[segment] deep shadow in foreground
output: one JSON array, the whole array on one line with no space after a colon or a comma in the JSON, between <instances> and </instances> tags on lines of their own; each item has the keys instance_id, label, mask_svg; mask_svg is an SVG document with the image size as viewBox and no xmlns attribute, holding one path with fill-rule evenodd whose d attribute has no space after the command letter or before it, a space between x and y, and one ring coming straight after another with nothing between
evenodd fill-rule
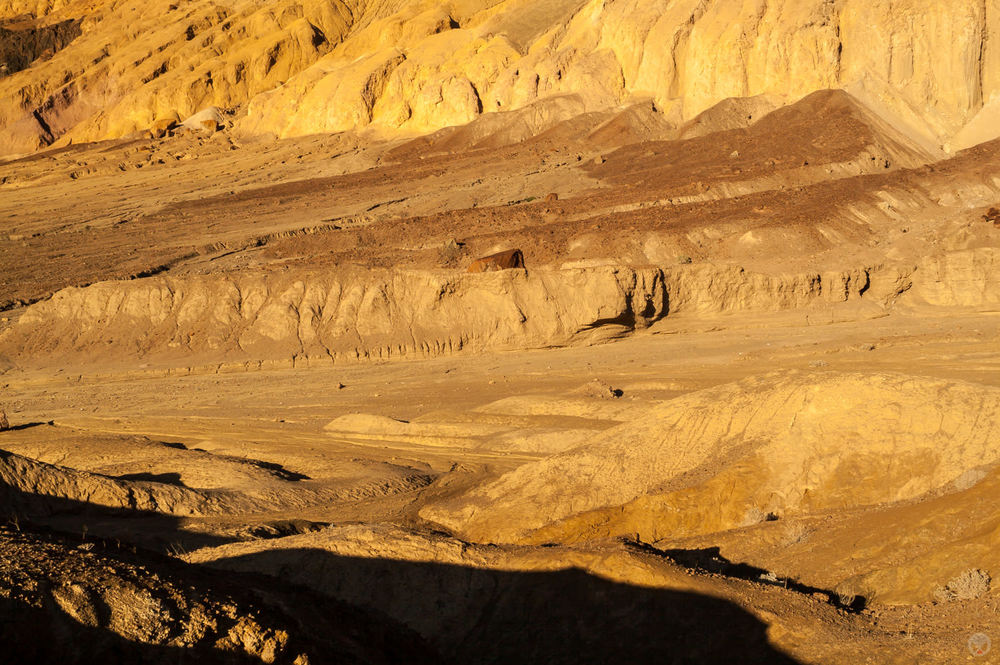
<instances>
[{"instance_id":1,"label":"deep shadow in foreground","mask_svg":"<svg viewBox=\"0 0 1000 665\"><path fill-rule=\"evenodd\" d=\"M666 664L764 663L793 665L796 661L768 644L765 624L732 602L696 593L616 583L575 568L548 572L515 572L440 564L337 556L320 549L271 550L223 560L212 565L240 571L262 571L342 600L377 610L419 633L452 662L466 664Z\"/></svg>"},{"instance_id":2,"label":"deep shadow in foreground","mask_svg":"<svg viewBox=\"0 0 1000 665\"><path fill-rule=\"evenodd\" d=\"M400 663L436 665L442 661L423 638L381 615L262 577L213 571L142 550L132 552L105 541L88 540L41 530L0 526L0 663L43 665L161 665L186 663L202 665L240 665L263 662L302 665L350 664L385 665Z\"/></svg>"},{"instance_id":3,"label":"deep shadow in foreground","mask_svg":"<svg viewBox=\"0 0 1000 665\"><path fill-rule=\"evenodd\" d=\"M0 664L21 663L36 665L195 664L294 663L298 665L412 663L416 665L437 665L442 660L420 636L384 616L261 576L225 573L194 566L141 546L151 541L142 530L153 530L153 544L182 536L179 518L152 512L99 506L84 502L20 490L0 481ZM96 522L119 536L103 538L82 526ZM205 538L204 545L218 544L226 540ZM53 529L62 523L69 531Z\"/></svg>"},{"instance_id":4,"label":"deep shadow in foreground","mask_svg":"<svg viewBox=\"0 0 1000 665\"><path fill-rule=\"evenodd\" d=\"M308 654L308 663L434 663L526 665L759 663L793 665L795 661L768 644L765 624L730 601L694 593L616 583L577 569L541 572L516 572L454 565L339 556L320 549L276 549L218 561L212 567L191 565L119 542L41 531L30 527L32 517L51 516L52 512L88 513L87 504L20 492L0 484L0 507L5 514L18 513L25 519L19 528L0 528L0 642L11 662L54 663L253 663L261 648L233 650L231 632L245 612L287 633L298 654ZM176 647L193 606L214 606L219 596L235 599L231 615L213 619L226 644L198 638L195 648ZM140 528L150 520L130 518L126 509L106 518ZM183 588L200 601L179 600L175 593ZM167 529L175 518L160 515L158 529ZM135 628L156 624L156 632Z\"/></svg>"}]
</instances>

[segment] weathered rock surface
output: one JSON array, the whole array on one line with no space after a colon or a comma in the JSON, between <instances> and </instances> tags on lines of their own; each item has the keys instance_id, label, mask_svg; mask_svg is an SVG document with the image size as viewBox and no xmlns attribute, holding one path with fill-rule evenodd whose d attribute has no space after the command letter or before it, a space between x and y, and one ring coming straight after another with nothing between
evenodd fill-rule
<instances>
[{"instance_id":1,"label":"weathered rock surface","mask_svg":"<svg viewBox=\"0 0 1000 665\"><path fill-rule=\"evenodd\" d=\"M382 25L353 33L346 42L272 95L254 100L246 126L283 135L315 131L341 131L361 124L420 132L468 122L480 113L515 110L542 98L565 94L581 95L588 110L615 106L630 98L651 97L662 110L675 108L680 118L690 119L723 99L767 94L793 100L818 89L846 87L929 138L949 137L971 120L1000 85L1000 53L989 42L997 30L996 7L970 0L937 7L930 13L920 3L859 2L704 2L604 3L567 0L543 3L507 2L481 12L421 13L411 7L385 21L392 26L402 21L411 29L392 40ZM341 104L327 112L317 112L317 103L335 89Z\"/></svg>"},{"instance_id":2,"label":"weathered rock surface","mask_svg":"<svg viewBox=\"0 0 1000 665\"><path fill-rule=\"evenodd\" d=\"M124 4L100 1L61 6L41 20L42 25L61 20L79 20L81 33L46 60L36 60L30 67L0 79L0 155L26 153L59 140L63 143L120 137L149 128L158 117L175 112L184 118L208 106L235 108L253 96L278 85L315 60L347 31L351 12L343 3L299 2L263 6L248 1L224 7L211 2L184 3L131 1ZM0 17L15 16L24 11L45 12L48 7L19 4L0 8Z\"/></svg>"},{"instance_id":3,"label":"weathered rock surface","mask_svg":"<svg viewBox=\"0 0 1000 665\"><path fill-rule=\"evenodd\" d=\"M425 486L433 479L425 472L393 464L354 460L317 472L317 481L288 472L278 465L257 460L208 454L204 451L179 450L155 443L138 446L132 441L118 441L118 463L125 468L148 468L146 472L115 474L115 465L107 462L106 455L95 455L93 442L85 442L70 454L57 446L31 445L22 448L15 442L5 443L5 450L0 450L0 504L24 516L41 518L64 513L75 513L93 508L179 516L259 513L278 509L301 508L339 501L381 497ZM62 464L56 464L6 450L19 449ZM70 439L62 437L62 446L70 445ZM80 466L66 466L68 460Z\"/></svg>"}]
</instances>

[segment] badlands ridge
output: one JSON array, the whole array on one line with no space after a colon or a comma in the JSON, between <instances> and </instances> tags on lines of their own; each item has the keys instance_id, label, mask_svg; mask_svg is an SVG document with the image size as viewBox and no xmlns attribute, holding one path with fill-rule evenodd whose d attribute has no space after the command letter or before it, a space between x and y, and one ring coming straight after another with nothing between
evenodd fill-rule
<instances>
[{"instance_id":1,"label":"badlands ridge","mask_svg":"<svg viewBox=\"0 0 1000 665\"><path fill-rule=\"evenodd\" d=\"M1000 632L1000 316L1000 5L993 0L770 0L457 0L449 3L343 0L0 0L0 633L6 653L24 662L389 663L995 663ZM470 272L478 258L520 249L523 267Z\"/></svg>"}]
</instances>

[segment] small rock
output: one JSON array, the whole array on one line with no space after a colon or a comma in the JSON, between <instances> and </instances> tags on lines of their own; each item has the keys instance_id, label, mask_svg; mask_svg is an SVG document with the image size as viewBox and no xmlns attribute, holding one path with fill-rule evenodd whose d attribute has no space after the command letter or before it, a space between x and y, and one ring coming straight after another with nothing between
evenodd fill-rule
<instances>
[{"instance_id":1,"label":"small rock","mask_svg":"<svg viewBox=\"0 0 1000 665\"><path fill-rule=\"evenodd\" d=\"M577 389L574 393L587 397L601 399L615 399L619 398L624 394L622 390L613 387L608 384L596 378Z\"/></svg>"},{"instance_id":2,"label":"small rock","mask_svg":"<svg viewBox=\"0 0 1000 665\"><path fill-rule=\"evenodd\" d=\"M0 431L4 431L9 429L10 427L8 419L6 413L3 409L0 409Z\"/></svg>"},{"instance_id":3,"label":"small rock","mask_svg":"<svg viewBox=\"0 0 1000 665\"><path fill-rule=\"evenodd\" d=\"M440 257L443 264L447 266L455 263L462 255L464 251L464 244L451 236L444 244L440 252Z\"/></svg>"}]
</instances>

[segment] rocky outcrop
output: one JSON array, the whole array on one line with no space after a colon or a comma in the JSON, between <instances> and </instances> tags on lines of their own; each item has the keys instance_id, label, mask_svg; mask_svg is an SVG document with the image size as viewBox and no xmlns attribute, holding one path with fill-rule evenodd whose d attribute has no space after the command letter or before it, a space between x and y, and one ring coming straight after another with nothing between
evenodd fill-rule
<instances>
[{"instance_id":1,"label":"rocky outcrop","mask_svg":"<svg viewBox=\"0 0 1000 665\"><path fill-rule=\"evenodd\" d=\"M244 460L226 459L204 454L174 464L175 472L126 474L117 477L44 462L8 451L0 451L0 505L25 516L41 519L65 513L74 514L92 509L183 516L192 516L248 514L329 504L336 501L356 500L410 491L430 484L432 475L399 465L360 462L339 476L315 482L296 482L261 469L256 482L246 482L247 471L234 470L233 466L253 467L264 463ZM201 463L205 474L215 474L218 479L211 487L188 487L175 478L196 474L186 474L186 468Z\"/></svg>"},{"instance_id":2,"label":"rocky outcrop","mask_svg":"<svg viewBox=\"0 0 1000 665\"><path fill-rule=\"evenodd\" d=\"M6 28L0 21L0 77L12 74L26 68L37 59L50 57L63 48L80 34L79 21L68 20L51 25L23 28Z\"/></svg>"},{"instance_id":3,"label":"rocky outcrop","mask_svg":"<svg viewBox=\"0 0 1000 665\"><path fill-rule=\"evenodd\" d=\"M997 301L996 249L988 247L930 256L920 264L801 273L759 273L730 264L635 268L606 265L556 270L507 270L475 274L424 270L379 270L343 269L328 274L310 270L276 273L198 275L104 282L81 288L67 288L34 305L0 335L0 354L36 365L147 359L190 366L289 363L295 365L324 364L404 357L424 357L468 351L576 345L604 341L645 328L666 316L711 316L735 312L818 311L825 308L863 303L869 314L893 307L993 307ZM865 311L844 309L841 317L866 316Z\"/></svg>"},{"instance_id":4,"label":"rocky outcrop","mask_svg":"<svg viewBox=\"0 0 1000 665\"><path fill-rule=\"evenodd\" d=\"M955 306L966 307L994 307L1000 303L1000 249L988 247L949 252L926 259L914 274L912 293L908 294L906 302L917 304L926 304L941 307Z\"/></svg>"},{"instance_id":5,"label":"rocky outcrop","mask_svg":"<svg viewBox=\"0 0 1000 665\"><path fill-rule=\"evenodd\" d=\"M164 0L145 2L131 0L123 5L107 2L62 7L39 22L41 26L60 19L79 21L79 36L48 59L35 62L31 67L0 79L0 155L26 153L61 139L63 143L120 137L151 127L156 120L174 112L183 118L211 105L232 110L259 93L279 85L320 57L346 33L351 22L351 10L342 3L294 1L264 6L249 3L227 6L205 1L179 4ZM23 4L0 13L0 17L16 15L19 9L42 11Z\"/></svg>"},{"instance_id":6,"label":"rocky outcrop","mask_svg":"<svg viewBox=\"0 0 1000 665\"><path fill-rule=\"evenodd\" d=\"M467 270L470 273L476 273L489 272L501 270L524 268L524 262L523 253L517 249L513 249L477 259L470 264Z\"/></svg>"},{"instance_id":7,"label":"rocky outcrop","mask_svg":"<svg viewBox=\"0 0 1000 665\"><path fill-rule=\"evenodd\" d=\"M122 480L43 463L17 454L0 451L0 502L7 510L28 515L45 515L66 510L80 510L85 506L180 515L205 515L232 512L238 509L253 509L253 503L228 492L201 492L164 483Z\"/></svg>"},{"instance_id":8,"label":"rocky outcrop","mask_svg":"<svg viewBox=\"0 0 1000 665\"><path fill-rule=\"evenodd\" d=\"M0 335L0 351L11 358L31 359L31 364L64 363L73 358L88 364L103 356L117 361L142 358L205 365L271 362L306 364L438 355L467 350L526 348L594 343L644 328L668 314L704 315L740 311L777 311L858 301L864 293L880 299L889 282L873 290L868 270L772 275L749 272L735 266L703 265L668 269L605 266L557 270L510 270L477 274L410 270L314 272L148 278L65 289L27 309L16 324Z\"/></svg>"}]
</instances>

